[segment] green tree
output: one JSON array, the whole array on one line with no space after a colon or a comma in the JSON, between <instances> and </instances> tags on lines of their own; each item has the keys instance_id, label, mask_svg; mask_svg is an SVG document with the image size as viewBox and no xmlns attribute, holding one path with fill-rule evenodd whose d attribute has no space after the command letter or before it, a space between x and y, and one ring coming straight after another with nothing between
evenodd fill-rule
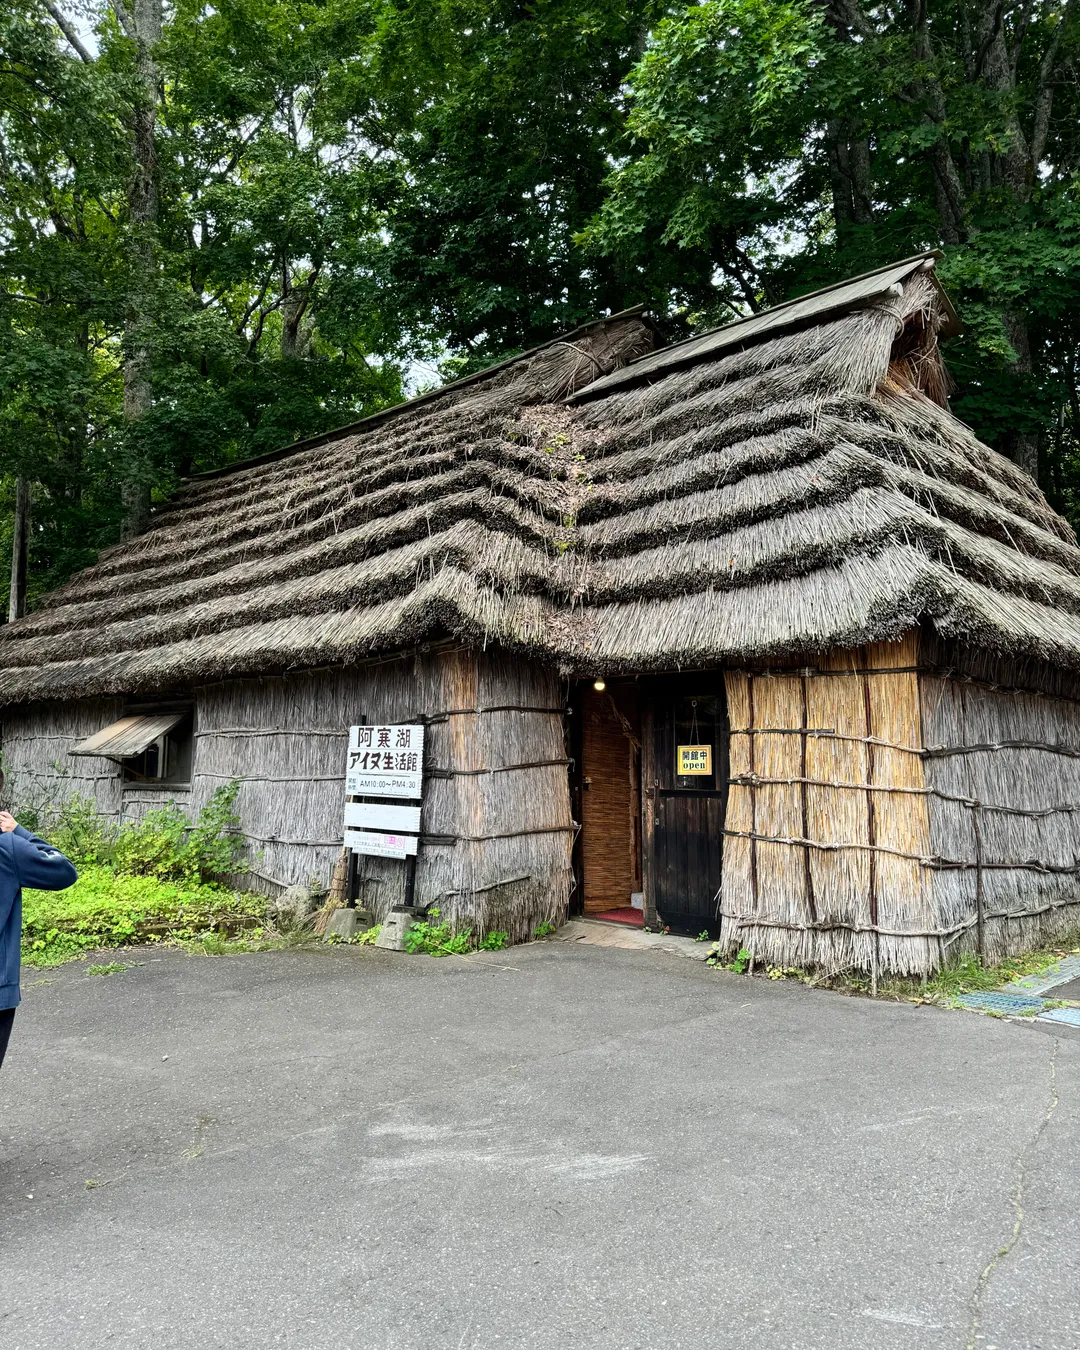
<instances>
[{"instance_id":1,"label":"green tree","mask_svg":"<svg viewBox=\"0 0 1080 1350\"><path fill-rule=\"evenodd\" d=\"M1038 471L1055 504L1080 520L1080 79L1080 0L904 0L894 5L857 0L528 0L220 0L11 0L0 20L0 543L9 546L18 479L32 483L31 600L145 520L147 508L186 474L259 453L346 422L399 398L409 357L435 358L447 375L475 369L605 311L644 301L682 333L936 244L945 247L944 274L968 326L949 354L959 387L953 406L987 439Z\"/></svg>"},{"instance_id":2,"label":"green tree","mask_svg":"<svg viewBox=\"0 0 1080 1350\"><path fill-rule=\"evenodd\" d=\"M1034 470L1040 457L1043 482L1059 505L1076 514L1077 404L1077 315L1080 311L1080 197L1078 193L1080 24L1075 0L990 4L967 0L908 0L903 4L863 4L858 0L710 0L675 12L658 25L629 82L632 155L611 174L609 197L581 238L596 253L630 260L666 250L694 259L691 273L719 281L715 301L692 283L676 295L691 323L716 318L718 300L750 309L929 246L945 247L944 278L961 303L968 330L950 354L960 388L954 407L986 438Z\"/></svg>"},{"instance_id":3,"label":"green tree","mask_svg":"<svg viewBox=\"0 0 1080 1350\"><path fill-rule=\"evenodd\" d=\"M32 592L51 588L124 528L140 528L153 495L169 491L180 475L260 452L350 420L401 396L400 332L377 303L376 256L385 249L385 213L400 175L386 157L324 116L319 102L332 67L358 50L372 26L363 8L346 2L317 9L275 0L230 0L212 9L181 0L158 28L159 0L91 10L92 34L50 1L18 0L0 18L0 496L10 502L18 475L33 481Z\"/></svg>"},{"instance_id":4,"label":"green tree","mask_svg":"<svg viewBox=\"0 0 1080 1350\"><path fill-rule=\"evenodd\" d=\"M640 271L613 258L583 255L573 240L601 205L611 160L626 150L620 101L623 82L645 45L650 27L667 7L655 0L530 0L395 0L382 6L366 60L339 69L332 97L342 123L384 149L401 171L404 185L387 215L388 241L379 270L400 322L415 340L452 355L449 373L463 372L544 340L608 309L617 310L643 299Z\"/></svg>"}]
</instances>

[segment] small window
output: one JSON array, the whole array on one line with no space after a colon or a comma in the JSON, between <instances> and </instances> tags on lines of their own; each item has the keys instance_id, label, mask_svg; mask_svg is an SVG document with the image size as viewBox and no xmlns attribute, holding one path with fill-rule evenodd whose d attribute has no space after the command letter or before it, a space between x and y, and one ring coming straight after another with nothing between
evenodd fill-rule
<instances>
[{"instance_id":1,"label":"small window","mask_svg":"<svg viewBox=\"0 0 1080 1350\"><path fill-rule=\"evenodd\" d=\"M193 710L189 707L173 707L134 711L72 748L70 754L81 756L92 755L111 759L120 764L125 782L136 784L180 784L190 782L193 756Z\"/></svg>"}]
</instances>

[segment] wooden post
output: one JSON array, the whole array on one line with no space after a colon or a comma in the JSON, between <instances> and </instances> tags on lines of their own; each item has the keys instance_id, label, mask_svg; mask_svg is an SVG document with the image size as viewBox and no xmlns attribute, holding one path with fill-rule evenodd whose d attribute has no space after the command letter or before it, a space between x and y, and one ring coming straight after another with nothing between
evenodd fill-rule
<instances>
[{"instance_id":1,"label":"wooden post","mask_svg":"<svg viewBox=\"0 0 1080 1350\"><path fill-rule=\"evenodd\" d=\"M355 909L359 893L358 862L358 855L350 848L348 851L345 893L346 899L346 907ZM362 726L367 724L367 716L360 716L355 725ZM346 803L356 799L352 796L346 796Z\"/></svg>"},{"instance_id":2,"label":"wooden post","mask_svg":"<svg viewBox=\"0 0 1080 1350\"><path fill-rule=\"evenodd\" d=\"M356 853L352 849L348 850L347 871L345 890L346 907L355 908L358 895L358 858Z\"/></svg>"},{"instance_id":3,"label":"wooden post","mask_svg":"<svg viewBox=\"0 0 1080 1350\"><path fill-rule=\"evenodd\" d=\"M26 597L31 495L29 480L20 476L16 481L8 619L10 623L24 616L26 611Z\"/></svg>"},{"instance_id":4,"label":"wooden post","mask_svg":"<svg viewBox=\"0 0 1080 1350\"><path fill-rule=\"evenodd\" d=\"M415 855L409 855L405 861L406 867L404 883L404 905L410 909L414 907L416 866L417 859Z\"/></svg>"},{"instance_id":5,"label":"wooden post","mask_svg":"<svg viewBox=\"0 0 1080 1350\"><path fill-rule=\"evenodd\" d=\"M807 781L808 773L808 695L807 678L804 672L801 680L802 706L800 775L801 821L802 836L804 840L809 839L809 818ZM817 921L811 851L808 845L804 844L803 849L806 898L808 911L811 922Z\"/></svg>"},{"instance_id":6,"label":"wooden post","mask_svg":"<svg viewBox=\"0 0 1080 1350\"><path fill-rule=\"evenodd\" d=\"M641 794L642 814L642 882L644 897L644 923L652 929L657 926L655 871L655 831L658 785L658 768L656 762L654 696L652 688L646 690L642 711L642 790Z\"/></svg>"},{"instance_id":7,"label":"wooden post","mask_svg":"<svg viewBox=\"0 0 1080 1350\"><path fill-rule=\"evenodd\" d=\"M759 895L757 841L757 803L754 780L756 773L756 730L753 689L753 673L747 672L748 747L750 816L750 863L753 910L755 917L759 912Z\"/></svg>"},{"instance_id":8,"label":"wooden post","mask_svg":"<svg viewBox=\"0 0 1080 1350\"><path fill-rule=\"evenodd\" d=\"M977 800L973 802L972 811L976 868L976 903L977 949L981 964L985 966L984 890L982 855L981 827L979 814L980 804Z\"/></svg>"},{"instance_id":9,"label":"wooden post","mask_svg":"<svg viewBox=\"0 0 1080 1350\"><path fill-rule=\"evenodd\" d=\"M421 817L418 823L417 836L417 853L410 855L406 858L406 868L404 884L404 903L406 907L412 909L415 905L415 892L416 874L419 850L421 846L423 807L423 799L421 795L420 806Z\"/></svg>"},{"instance_id":10,"label":"wooden post","mask_svg":"<svg viewBox=\"0 0 1080 1350\"><path fill-rule=\"evenodd\" d=\"M869 908L872 931L872 996L876 998L880 955L879 950L879 922L877 885L875 809L873 787L875 779L874 747L871 742L873 733L871 688L868 675L864 674L862 680L864 703L867 759L866 766L869 861Z\"/></svg>"}]
</instances>

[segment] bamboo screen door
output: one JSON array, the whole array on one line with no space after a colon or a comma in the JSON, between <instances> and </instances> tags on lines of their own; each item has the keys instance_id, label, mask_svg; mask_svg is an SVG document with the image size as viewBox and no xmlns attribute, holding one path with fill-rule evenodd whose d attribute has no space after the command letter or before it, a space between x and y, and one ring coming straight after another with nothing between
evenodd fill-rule
<instances>
[{"instance_id":1,"label":"bamboo screen door","mask_svg":"<svg viewBox=\"0 0 1080 1350\"><path fill-rule=\"evenodd\" d=\"M717 935L716 896L721 886L721 866L728 777L728 725L722 672L656 683L643 726L643 829L647 902L659 920L673 931L697 936L704 931Z\"/></svg>"}]
</instances>

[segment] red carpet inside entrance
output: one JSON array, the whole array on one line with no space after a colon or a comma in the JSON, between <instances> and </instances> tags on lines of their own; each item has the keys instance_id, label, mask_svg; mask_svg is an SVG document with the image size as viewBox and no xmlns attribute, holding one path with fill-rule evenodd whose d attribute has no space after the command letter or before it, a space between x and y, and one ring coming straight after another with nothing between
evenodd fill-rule
<instances>
[{"instance_id":1,"label":"red carpet inside entrance","mask_svg":"<svg viewBox=\"0 0 1080 1350\"><path fill-rule=\"evenodd\" d=\"M626 924L632 926L643 927L643 911L630 907L622 907L600 912L593 912L585 916L590 918Z\"/></svg>"}]
</instances>

